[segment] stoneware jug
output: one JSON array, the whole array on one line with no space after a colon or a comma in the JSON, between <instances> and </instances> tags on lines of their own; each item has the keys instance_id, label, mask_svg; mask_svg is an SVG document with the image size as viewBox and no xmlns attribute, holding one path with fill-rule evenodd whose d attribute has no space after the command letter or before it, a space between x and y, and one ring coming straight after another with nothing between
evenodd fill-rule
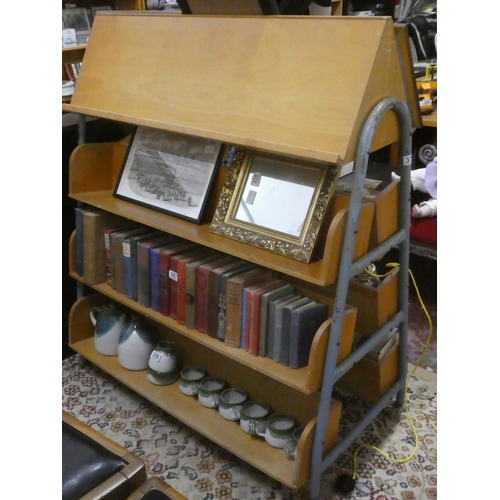
<instances>
[{"instance_id":1,"label":"stoneware jug","mask_svg":"<svg viewBox=\"0 0 500 500\"><path fill-rule=\"evenodd\" d=\"M121 366L130 370L146 370L150 356L156 344L156 340L157 334L155 328L148 323L139 316L133 315L128 327L121 332L118 348L118 360Z\"/></svg>"},{"instance_id":2,"label":"stoneware jug","mask_svg":"<svg viewBox=\"0 0 500 500\"><path fill-rule=\"evenodd\" d=\"M90 309L89 313L91 321L94 326L94 343L96 351L101 354L108 356L116 356L118 353L118 347L120 335L127 323L127 316L125 311L112 302L108 302L100 306L95 306Z\"/></svg>"}]
</instances>

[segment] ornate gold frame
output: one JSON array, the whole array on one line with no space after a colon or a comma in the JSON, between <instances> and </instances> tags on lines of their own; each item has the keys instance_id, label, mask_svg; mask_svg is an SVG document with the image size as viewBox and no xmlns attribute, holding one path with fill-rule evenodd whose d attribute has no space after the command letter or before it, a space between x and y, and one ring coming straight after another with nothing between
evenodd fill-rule
<instances>
[{"instance_id":1,"label":"ornate gold frame","mask_svg":"<svg viewBox=\"0 0 500 500\"><path fill-rule=\"evenodd\" d=\"M210 231L299 261L307 263L311 260L322 222L341 169L335 165L310 160L304 161L289 157L253 151L238 147L230 164L228 174L219 199L211 225ZM236 219L236 213L241 201L244 189L247 185L253 162L258 156L261 161L267 159L280 163L293 177L293 167L319 170L319 177L299 236L294 236L290 234L242 220Z\"/></svg>"}]
</instances>

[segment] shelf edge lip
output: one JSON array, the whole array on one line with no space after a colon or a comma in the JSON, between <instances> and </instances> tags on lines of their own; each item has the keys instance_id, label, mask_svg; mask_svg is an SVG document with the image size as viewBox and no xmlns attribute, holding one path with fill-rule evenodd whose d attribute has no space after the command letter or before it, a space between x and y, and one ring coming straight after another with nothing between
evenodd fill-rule
<instances>
[{"instance_id":1,"label":"shelf edge lip","mask_svg":"<svg viewBox=\"0 0 500 500\"><path fill-rule=\"evenodd\" d=\"M171 319L168 321L174 323L173 325L169 324L156 318L158 313L151 309L148 311L144 307L128 298L122 297L127 301L117 299L114 294L108 294L104 283L93 285L88 284L80 276L73 272L69 272L69 276L79 282L84 284L97 292L109 297L137 310L142 314L165 327L174 330L189 339L222 356L225 356L250 369L257 369L253 364L245 362L238 357L219 349L213 347L207 342L200 341L195 335L191 335L183 330L186 328L178 325ZM293 383L289 380L283 377L275 377L273 370L265 370L259 369L259 371L268 377L301 393L308 396L317 392L317 389L309 389L303 385L297 383ZM128 305L131 301L131 306ZM155 316L152 316L153 312Z\"/></svg>"},{"instance_id":2,"label":"shelf edge lip","mask_svg":"<svg viewBox=\"0 0 500 500\"><path fill-rule=\"evenodd\" d=\"M273 152L303 159L320 161L336 165L342 165L346 160L340 152L323 150L312 150L311 148L298 146L282 142L268 142L263 139L255 138L248 138L234 134L224 133L218 133L217 130L194 128L185 125L157 120L140 118L135 116L107 110L69 103L63 105L63 110L74 113L88 115L104 119L112 120L131 124L131 125L151 127L178 133L197 136L220 141L224 143L238 145L251 149Z\"/></svg>"},{"instance_id":3,"label":"shelf edge lip","mask_svg":"<svg viewBox=\"0 0 500 500\"><path fill-rule=\"evenodd\" d=\"M323 274L320 270L306 277L302 274L296 272L288 266L284 265L273 265L266 262L264 266L286 276L290 276L304 281L308 283L324 287L332 285L336 283L336 278L332 281L324 279L321 275ZM102 204L97 203L93 200L88 198L94 196L98 196L103 193L108 193L112 194L113 190L105 190L101 191L94 191L83 193L69 193L68 197L77 201L91 205L120 215L120 213L114 211ZM307 264L297 262L287 257L281 256L283 259L287 259L287 264L290 263L306 266L313 264L320 266L320 261ZM225 249L217 247L216 249L251 262L255 262L243 256L229 252ZM136 221L163 231L167 232L165 228L160 228L147 222L134 218ZM205 246L211 246L199 241L194 241ZM171 234L181 235L174 232ZM219 237L224 238L223 236L215 235ZM261 249L259 251L265 251Z\"/></svg>"}]
</instances>

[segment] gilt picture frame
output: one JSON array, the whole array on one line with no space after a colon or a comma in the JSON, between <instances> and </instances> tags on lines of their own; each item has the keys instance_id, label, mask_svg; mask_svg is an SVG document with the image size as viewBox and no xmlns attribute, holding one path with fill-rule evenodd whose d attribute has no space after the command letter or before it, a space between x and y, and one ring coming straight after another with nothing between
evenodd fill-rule
<instances>
[{"instance_id":1,"label":"gilt picture frame","mask_svg":"<svg viewBox=\"0 0 500 500\"><path fill-rule=\"evenodd\" d=\"M324 216L333 193L340 171L339 166L310 160L302 160L274 154L257 152L238 147L234 153L210 228L211 232L221 235L306 263L311 261Z\"/></svg>"},{"instance_id":2,"label":"gilt picture frame","mask_svg":"<svg viewBox=\"0 0 500 500\"><path fill-rule=\"evenodd\" d=\"M115 197L198 224L202 222L203 212L215 177L222 160L223 146L221 142L148 127L138 126L133 134L113 193Z\"/></svg>"}]
</instances>

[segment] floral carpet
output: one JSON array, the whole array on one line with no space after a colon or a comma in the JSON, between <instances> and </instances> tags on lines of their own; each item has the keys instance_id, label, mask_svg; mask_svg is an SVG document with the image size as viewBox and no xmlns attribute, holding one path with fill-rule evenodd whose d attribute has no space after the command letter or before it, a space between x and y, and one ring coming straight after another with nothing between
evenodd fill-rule
<instances>
[{"instance_id":1,"label":"floral carpet","mask_svg":"<svg viewBox=\"0 0 500 500\"><path fill-rule=\"evenodd\" d=\"M145 462L148 476L158 476L190 500L310 500L307 487L292 490L252 467L189 428L93 365L75 355L62 362L62 408L66 411L136 454ZM415 438L407 414L403 411L398 422L392 418L390 408L384 410L349 449L322 474L320 499L411 500L437 499L437 386L435 373L418 368L410 380L408 388L408 406L418 437L418 448L411 460L400 463L393 462L371 448L362 447L356 457L357 482L353 492L344 496L336 491L335 480L341 473L352 475L354 453L360 444L376 446L394 459L402 460L410 456L415 447ZM366 407L360 400L343 395L343 406L340 435L361 416Z\"/></svg>"}]
</instances>

